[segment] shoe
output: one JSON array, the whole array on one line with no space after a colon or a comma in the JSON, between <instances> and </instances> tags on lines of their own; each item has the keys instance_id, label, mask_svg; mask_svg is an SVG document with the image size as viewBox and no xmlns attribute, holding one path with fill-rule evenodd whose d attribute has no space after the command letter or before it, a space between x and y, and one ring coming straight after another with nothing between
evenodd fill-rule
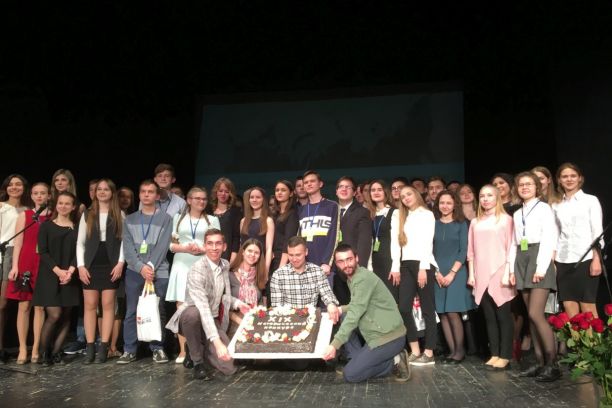
<instances>
[{"instance_id":1,"label":"shoe","mask_svg":"<svg viewBox=\"0 0 612 408\"><path fill-rule=\"evenodd\" d=\"M560 369L556 366L550 365L546 365L541 369L540 373L536 376L535 381L540 382L552 382L557 380L561 377L561 373Z\"/></svg>"},{"instance_id":2,"label":"shoe","mask_svg":"<svg viewBox=\"0 0 612 408\"><path fill-rule=\"evenodd\" d=\"M97 364L101 364L106 362L108 354L108 343L106 342L101 342L99 346L98 351L96 355L95 362Z\"/></svg>"},{"instance_id":3,"label":"shoe","mask_svg":"<svg viewBox=\"0 0 612 408\"><path fill-rule=\"evenodd\" d=\"M428 356L424 353L422 353L418 358L411 362L410 363L411 365L418 366L424 366L433 365L435 364L435 360L433 354L432 356Z\"/></svg>"},{"instance_id":4,"label":"shoe","mask_svg":"<svg viewBox=\"0 0 612 408\"><path fill-rule=\"evenodd\" d=\"M64 360L63 359L63 354L60 350L60 352L54 353L52 356L53 364L65 364Z\"/></svg>"},{"instance_id":5,"label":"shoe","mask_svg":"<svg viewBox=\"0 0 612 408\"><path fill-rule=\"evenodd\" d=\"M121 356L117 361L117 364L128 364L136 360L136 354L134 353L124 352Z\"/></svg>"},{"instance_id":6,"label":"shoe","mask_svg":"<svg viewBox=\"0 0 612 408\"><path fill-rule=\"evenodd\" d=\"M190 356L190 354L188 350L186 350L186 354L183 363L182 363L185 368L189 369L194 368L194 363Z\"/></svg>"},{"instance_id":7,"label":"shoe","mask_svg":"<svg viewBox=\"0 0 612 408\"><path fill-rule=\"evenodd\" d=\"M410 353L407 359L408 363L410 364L414 361L418 359L421 356L419 355L415 355L414 353Z\"/></svg>"},{"instance_id":8,"label":"shoe","mask_svg":"<svg viewBox=\"0 0 612 408\"><path fill-rule=\"evenodd\" d=\"M114 350L110 349L109 349L107 354L107 358L110 359L114 358L121 357L122 353L115 349Z\"/></svg>"},{"instance_id":9,"label":"shoe","mask_svg":"<svg viewBox=\"0 0 612 408\"><path fill-rule=\"evenodd\" d=\"M495 365L488 365L487 364L486 369L490 371L502 371L509 370L511 369L511 365L509 360L504 359L500 358L493 364ZM504 361L506 362L504 366Z\"/></svg>"},{"instance_id":10,"label":"shoe","mask_svg":"<svg viewBox=\"0 0 612 408\"><path fill-rule=\"evenodd\" d=\"M156 363L167 363L169 360L166 354L163 349L158 349L153 351L153 362Z\"/></svg>"},{"instance_id":11,"label":"shoe","mask_svg":"<svg viewBox=\"0 0 612 408\"><path fill-rule=\"evenodd\" d=\"M30 362L34 364L38 364L41 363L41 359L40 356L32 356L30 360Z\"/></svg>"},{"instance_id":12,"label":"shoe","mask_svg":"<svg viewBox=\"0 0 612 408\"><path fill-rule=\"evenodd\" d=\"M64 348L64 353L70 355L75 354L79 354L84 352L86 348L86 344L85 342L75 341Z\"/></svg>"},{"instance_id":13,"label":"shoe","mask_svg":"<svg viewBox=\"0 0 612 408\"><path fill-rule=\"evenodd\" d=\"M411 377L411 373L410 364L408 361L408 354L406 350L402 350L399 355L399 363L396 365L397 369L397 373L394 381L403 382L409 381Z\"/></svg>"},{"instance_id":14,"label":"shoe","mask_svg":"<svg viewBox=\"0 0 612 408\"><path fill-rule=\"evenodd\" d=\"M213 378L206 366L202 363L201 363L194 365L194 369L193 378L197 380L209 381L213 379Z\"/></svg>"},{"instance_id":15,"label":"shoe","mask_svg":"<svg viewBox=\"0 0 612 408\"><path fill-rule=\"evenodd\" d=\"M95 349L95 344L93 343L87 343L86 346L85 355L85 359L82 364L88 365L94 362L95 356L96 356Z\"/></svg>"},{"instance_id":16,"label":"shoe","mask_svg":"<svg viewBox=\"0 0 612 408\"><path fill-rule=\"evenodd\" d=\"M46 367L53 365L53 361L51 353L48 351L44 351L41 358L42 360L42 365Z\"/></svg>"},{"instance_id":17,"label":"shoe","mask_svg":"<svg viewBox=\"0 0 612 408\"><path fill-rule=\"evenodd\" d=\"M492 356L484 365L491 366L496 363L499 359L499 357L497 356Z\"/></svg>"},{"instance_id":18,"label":"shoe","mask_svg":"<svg viewBox=\"0 0 612 408\"><path fill-rule=\"evenodd\" d=\"M344 364L337 363L339 364L336 364L334 369L337 374L341 376L345 375L344 374L344 370L345 366Z\"/></svg>"},{"instance_id":19,"label":"shoe","mask_svg":"<svg viewBox=\"0 0 612 408\"><path fill-rule=\"evenodd\" d=\"M27 364L29 360L28 360L27 356L25 359L19 359L19 357L16 361L16 364L19 365L23 365Z\"/></svg>"},{"instance_id":20,"label":"shoe","mask_svg":"<svg viewBox=\"0 0 612 408\"><path fill-rule=\"evenodd\" d=\"M176 358L175 363L178 364L183 364L185 360L185 356L180 356L180 355Z\"/></svg>"},{"instance_id":21,"label":"shoe","mask_svg":"<svg viewBox=\"0 0 612 408\"><path fill-rule=\"evenodd\" d=\"M4 350L0 350L0 364L6 364L8 360L8 353Z\"/></svg>"},{"instance_id":22,"label":"shoe","mask_svg":"<svg viewBox=\"0 0 612 408\"><path fill-rule=\"evenodd\" d=\"M460 365L465 359L465 357L464 357L460 359L448 358L445 363L448 365Z\"/></svg>"},{"instance_id":23,"label":"shoe","mask_svg":"<svg viewBox=\"0 0 612 408\"><path fill-rule=\"evenodd\" d=\"M540 373L543 367L542 367L538 365L533 365L523 370L518 373L518 377L537 377Z\"/></svg>"}]
</instances>

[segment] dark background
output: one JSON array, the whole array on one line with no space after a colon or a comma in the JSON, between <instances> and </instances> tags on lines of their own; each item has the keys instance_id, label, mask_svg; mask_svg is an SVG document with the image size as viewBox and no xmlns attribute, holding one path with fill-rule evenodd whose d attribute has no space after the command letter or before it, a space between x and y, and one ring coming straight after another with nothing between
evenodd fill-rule
<instances>
[{"instance_id":1,"label":"dark background","mask_svg":"<svg viewBox=\"0 0 612 408\"><path fill-rule=\"evenodd\" d=\"M251 1L181 2L166 4L99 1L95 5L79 3L59 8L51 4L33 7L22 2L4 6L0 21L4 31L0 52L0 176L19 171L32 181L48 180L57 168L70 168L76 176L81 197L86 198L87 179L105 176L134 187L161 161L176 165L178 183L187 188L193 181L198 133L197 98L202 95L321 90L371 86L399 86L451 81L462 84L464 90L466 180L480 186L496 171L517 172L538 164L554 169L566 159L580 164L586 175L585 191L599 195L606 211L612 198L609 188L607 162L612 141L612 43L610 2L557 2L552 6L520 1L509 5L416 4L412 2L328 1L255 2Z\"/></svg>"}]
</instances>

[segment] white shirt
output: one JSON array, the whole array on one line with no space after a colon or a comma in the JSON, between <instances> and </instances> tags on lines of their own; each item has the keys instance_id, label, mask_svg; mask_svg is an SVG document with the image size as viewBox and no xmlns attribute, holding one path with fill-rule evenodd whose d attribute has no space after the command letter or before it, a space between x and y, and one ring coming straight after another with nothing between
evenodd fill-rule
<instances>
[{"instance_id":1,"label":"white shirt","mask_svg":"<svg viewBox=\"0 0 612 408\"><path fill-rule=\"evenodd\" d=\"M16 208L8 203L9 202L0 203L0 242L4 242L14 236L16 231L16 222L20 213L24 211L25 207ZM7 247L12 247L14 244L14 239L8 243Z\"/></svg>"},{"instance_id":2,"label":"white shirt","mask_svg":"<svg viewBox=\"0 0 612 408\"><path fill-rule=\"evenodd\" d=\"M85 218L86 213L83 213L80 220L78 231L76 252L77 262L77 267L85 266L84 254L85 252L85 242L87 238L87 224ZM108 213L99 213L99 220L100 242L106 242L106 228ZM124 262L123 244L122 242L120 249L119 257L118 262Z\"/></svg>"},{"instance_id":3,"label":"white shirt","mask_svg":"<svg viewBox=\"0 0 612 408\"><path fill-rule=\"evenodd\" d=\"M545 276L547 270L550 265L556 246L558 238L558 234L552 209L548 204L538 199L535 199L523 204L521 209L514 212L513 216L514 222L514 234L515 244L511 252L510 263L514 264L516 251L520 251L520 243L523 238L527 239L528 244L540 243L536 263L536 274L540 276Z\"/></svg>"},{"instance_id":4,"label":"white shirt","mask_svg":"<svg viewBox=\"0 0 612 408\"><path fill-rule=\"evenodd\" d=\"M419 261L419 269L431 269L431 264L435 264L433 253L433 240L435 229L435 219L432 212L424 208L420 207L413 211L410 211L408 216L404 225L404 229L407 239L407 244L401 248L399 244L399 211L394 211L391 220L391 252L392 262L391 271L396 272L400 272L400 264L402 260L414 260Z\"/></svg>"},{"instance_id":5,"label":"white shirt","mask_svg":"<svg viewBox=\"0 0 612 408\"><path fill-rule=\"evenodd\" d=\"M603 231L603 220L602 209L598 199L594 195L585 194L581 189L570 198L564 196L561 202L553 204L553 209L559 236L557 246L556 261L563 263L574 263L578 261L587 250L591 244ZM585 260L592 259L592 249L584 259ZM604 243L603 238L600 242L601 247L603 248Z\"/></svg>"}]
</instances>

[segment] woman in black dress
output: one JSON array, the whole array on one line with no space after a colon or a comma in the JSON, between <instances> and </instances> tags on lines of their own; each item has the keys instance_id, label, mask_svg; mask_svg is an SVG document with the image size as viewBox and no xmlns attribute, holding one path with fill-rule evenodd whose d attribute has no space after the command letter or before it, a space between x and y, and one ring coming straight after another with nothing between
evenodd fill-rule
<instances>
[{"instance_id":1,"label":"woman in black dress","mask_svg":"<svg viewBox=\"0 0 612 408\"><path fill-rule=\"evenodd\" d=\"M391 242L391 217L395 209L392 204L391 193L383 180L374 180L370 185L370 200L365 201L369 204L370 215L373 220L372 237L372 254L368 269L372 270L388 287L396 302L398 302L399 297L399 286L393 284L390 279L391 265L392 262L390 246Z\"/></svg>"},{"instance_id":2,"label":"woman in black dress","mask_svg":"<svg viewBox=\"0 0 612 408\"><path fill-rule=\"evenodd\" d=\"M47 316L42 329L41 338L41 346L43 365L62 362L61 348L68 332L70 325L70 313L73 307L79 305L80 289L79 281L74 275L76 268L76 247L77 233L74 227L74 221L76 209L76 197L72 193L65 191L57 194L53 217L50 222L43 223L40 227L38 238L38 250L40 257L39 273L33 299L34 306L44 306ZM57 333L54 340L54 333Z\"/></svg>"},{"instance_id":3,"label":"woman in black dress","mask_svg":"<svg viewBox=\"0 0 612 408\"><path fill-rule=\"evenodd\" d=\"M215 183L211 191L211 202L213 210L213 214L218 217L222 231L227 247L221 257L227 260L231 263L236 257L240 247L240 221L242 217L242 211L237 206L237 198L235 186L231 180L222 176Z\"/></svg>"},{"instance_id":4,"label":"woman in black dress","mask_svg":"<svg viewBox=\"0 0 612 408\"><path fill-rule=\"evenodd\" d=\"M276 184L275 189L273 209L273 216L275 228L274 232L273 251L273 257L270 269L270 278L272 273L280 267L288 263L287 246L287 242L290 237L297 235L299 224L298 215L295 206L296 200L293 185L289 180L279 180Z\"/></svg>"},{"instance_id":5,"label":"woman in black dress","mask_svg":"<svg viewBox=\"0 0 612 408\"><path fill-rule=\"evenodd\" d=\"M95 355L96 312L100 299L102 308L101 342L96 361L101 364L106 361L109 343L115 315L115 295L123 272L124 260L121 248L121 240L123 216L118 203L115 184L110 180L101 178L96 184L95 193L91 207L82 215L79 226L77 245L77 261L79 277L83 285L84 309L84 325L87 342L85 364L93 363Z\"/></svg>"},{"instance_id":6,"label":"woman in black dress","mask_svg":"<svg viewBox=\"0 0 612 408\"><path fill-rule=\"evenodd\" d=\"M272 257L272 247L275 227L273 219L268 214L268 207L265 192L261 187L253 187L244 192L243 201L244 216L240 222L240 237L241 245L250 238L254 238L260 242L264 248L264 252L261 256L265 259L266 274L268 274L270 269Z\"/></svg>"}]
</instances>

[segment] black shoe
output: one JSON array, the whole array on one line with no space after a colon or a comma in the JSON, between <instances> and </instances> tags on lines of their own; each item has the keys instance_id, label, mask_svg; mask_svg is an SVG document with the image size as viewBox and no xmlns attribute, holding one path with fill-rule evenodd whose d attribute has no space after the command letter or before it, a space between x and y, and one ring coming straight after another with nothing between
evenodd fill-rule
<instances>
[{"instance_id":1,"label":"black shoe","mask_svg":"<svg viewBox=\"0 0 612 408\"><path fill-rule=\"evenodd\" d=\"M544 367L542 367L538 365L533 365L523 370L518 373L518 377L534 377L538 376L543 368Z\"/></svg>"},{"instance_id":2,"label":"black shoe","mask_svg":"<svg viewBox=\"0 0 612 408\"><path fill-rule=\"evenodd\" d=\"M109 344L106 342L101 342L96 355L95 362L97 364L105 363L107 359L108 355L108 348Z\"/></svg>"},{"instance_id":3,"label":"black shoe","mask_svg":"<svg viewBox=\"0 0 612 408\"><path fill-rule=\"evenodd\" d=\"M183 364L184 367L188 369L194 368L194 363L190 356L189 350L187 348L185 358L182 364Z\"/></svg>"},{"instance_id":4,"label":"black shoe","mask_svg":"<svg viewBox=\"0 0 612 408\"><path fill-rule=\"evenodd\" d=\"M541 369L540 373L536 376L535 380L538 382L553 382L557 380L561 377L561 372L559 368L555 366L551 365L547 365Z\"/></svg>"},{"instance_id":5,"label":"black shoe","mask_svg":"<svg viewBox=\"0 0 612 408\"><path fill-rule=\"evenodd\" d=\"M211 374L205 365L205 364L201 363L199 364L195 364L193 368L194 368L193 378L198 380L209 381L213 379L212 375Z\"/></svg>"},{"instance_id":6,"label":"black shoe","mask_svg":"<svg viewBox=\"0 0 612 408\"><path fill-rule=\"evenodd\" d=\"M87 343L86 345L85 354L85 358L83 362L83 364L88 365L94 362L95 356L95 343Z\"/></svg>"},{"instance_id":7,"label":"black shoe","mask_svg":"<svg viewBox=\"0 0 612 408\"><path fill-rule=\"evenodd\" d=\"M462 363L465 359L465 357L464 357L460 359L449 358L444 362L448 365L458 365Z\"/></svg>"},{"instance_id":8,"label":"black shoe","mask_svg":"<svg viewBox=\"0 0 612 408\"><path fill-rule=\"evenodd\" d=\"M63 360L63 354L60 350L60 352L54 353L52 356L53 364L62 364L66 363Z\"/></svg>"},{"instance_id":9,"label":"black shoe","mask_svg":"<svg viewBox=\"0 0 612 408\"><path fill-rule=\"evenodd\" d=\"M46 351L42 353L41 360L42 365L46 367L53 365L53 361L52 354L48 351Z\"/></svg>"}]
</instances>

